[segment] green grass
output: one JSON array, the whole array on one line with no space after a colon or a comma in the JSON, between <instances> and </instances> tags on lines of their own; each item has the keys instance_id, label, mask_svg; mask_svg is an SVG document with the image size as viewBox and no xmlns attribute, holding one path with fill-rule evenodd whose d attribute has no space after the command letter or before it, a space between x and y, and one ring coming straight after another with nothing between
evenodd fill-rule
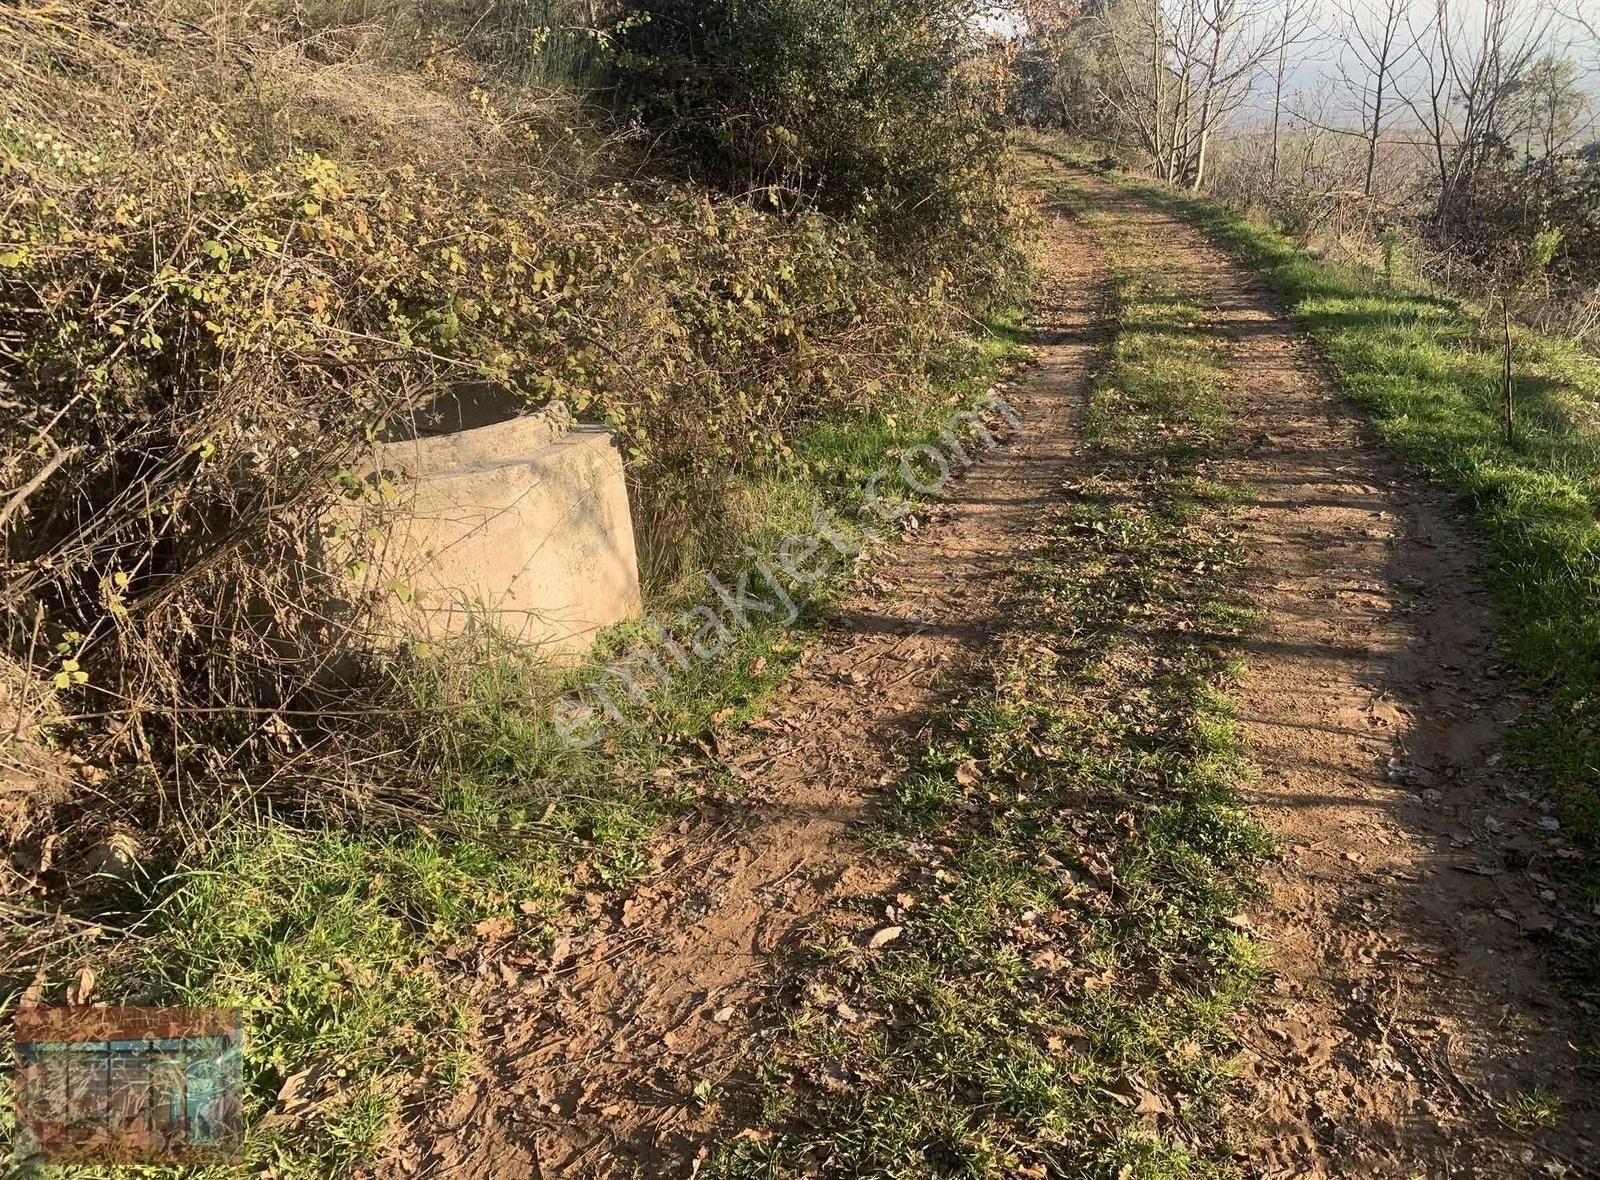
<instances>
[{"instance_id":1,"label":"green grass","mask_svg":"<svg viewBox=\"0 0 1600 1180\"><path fill-rule=\"evenodd\" d=\"M1560 1124L1562 1104L1559 1096L1541 1087L1515 1096L1501 1116L1509 1127L1525 1133L1541 1130L1552 1130Z\"/></svg>"},{"instance_id":2,"label":"green grass","mask_svg":"<svg viewBox=\"0 0 1600 1180\"><path fill-rule=\"evenodd\" d=\"M898 884L858 910L834 915L815 934L800 984L801 1005L779 1038L762 1084L763 1132L728 1141L708 1169L713 1176L986 1177L1089 1175L1161 1178L1232 1175L1226 1119L1233 1048L1226 1022L1247 994L1257 965L1253 945L1233 923L1267 840L1233 796L1243 766L1225 692L1235 665L1232 642L1249 618L1226 594L1240 554L1226 522L1234 491L1206 478L1208 464L1227 443L1226 355L1195 303L1199 277L1180 273L1112 217L1101 224L1115 267L1105 311L1116 327L1083 424L1091 474L1042 519L992 683L953 706L880 811L873 843L902 870ZM867 932L892 921L904 933L876 952L865 945Z\"/></svg>"},{"instance_id":3,"label":"green grass","mask_svg":"<svg viewBox=\"0 0 1600 1180\"><path fill-rule=\"evenodd\" d=\"M1475 308L1446 296L1394 287L1376 275L1329 265L1308 256L1277 232L1206 201L1140 185L1144 198L1184 215L1272 282L1297 320L1313 335L1340 387L1367 411L1381 439L1457 495L1473 521L1481 547L1483 575L1496 596L1512 657L1536 706L1513 732L1509 752L1539 784L1560 799L1562 825L1589 855L1581 884L1592 901L1600 892L1600 685L1600 362L1569 341L1519 329L1514 333L1516 424L1513 442L1505 441L1500 414L1503 354L1498 323L1481 324Z\"/></svg>"},{"instance_id":4,"label":"green grass","mask_svg":"<svg viewBox=\"0 0 1600 1180\"><path fill-rule=\"evenodd\" d=\"M236 1006L245 1012L247 1104L252 1123L240 1175L321 1178L342 1175L380 1149L403 1102L424 1093L436 1099L464 1082L473 1067L472 1015L463 1007L458 962L470 962L486 938L517 940L535 954L578 917L572 905L582 892L622 887L652 870L647 841L698 798L734 788L701 747L711 730L732 728L754 713L803 649L807 626L824 614L853 571L842 563L829 578L795 593L802 611L797 627L757 626L656 692L589 750L567 746L549 721L551 702L584 678L551 669L489 636L416 658L397 675L406 697L390 741L429 800L421 815L387 822L380 812L341 831L245 802L229 827L197 839L183 859L102 904L108 918L138 934L99 959L98 999ZM862 481L904 449L935 440L954 410L973 401L1022 353L1015 315L991 323L968 354L952 358L928 399L813 428L795 444L796 461L748 485L745 543L758 553L810 522L813 509L830 509L846 529L862 503ZM270 1118L285 1080L309 1071L316 1101ZM625 650L641 633L625 625L601 639L596 657ZM7 1102L0 1131L14 1131Z\"/></svg>"}]
</instances>

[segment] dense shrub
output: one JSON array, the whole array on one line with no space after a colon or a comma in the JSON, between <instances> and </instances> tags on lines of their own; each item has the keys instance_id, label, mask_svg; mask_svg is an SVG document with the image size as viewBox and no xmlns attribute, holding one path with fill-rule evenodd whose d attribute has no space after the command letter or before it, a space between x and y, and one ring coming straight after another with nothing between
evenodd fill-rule
<instances>
[{"instance_id":1,"label":"dense shrub","mask_svg":"<svg viewBox=\"0 0 1600 1180\"><path fill-rule=\"evenodd\" d=\"M790 433L816 419L919 396L962 311L939 275L911 279L883 262L862 230L816 210L779 215L679 186L574 183L571 104L501 113L485 79L418 74L397 113L382 110L401 88L367 85L357 106L339 87L362 63L336 59L347 39L320 37L317 63L289 54L271 32L234 41L218 74L214 49L139 7L140 21L51 6L0 10L0 53L19 68L0 105L0 486L19 490L0 531L1 624L7 649L94 713L119 717L102 735L151 765L198 757L208 774L279 740L228 708L280 708L309 687L347 629L360 636L360 610L331 621L305 580L339 575L307 568L328 504L349 496L382 506L383 495L352 476L362 446L388 425L471 380L517 391L531 408L557 401L616 430L629 460L640 532L664 577L691 542L726 540L725 491L754 472L788 461ZM232 735L217 747L213 722Z\"/></svg>"},{"instance_id":2,"label":"dense shrub","mask_svg":"<svg viewBox=\"0 0 1600 1180\"><path fill-rule=\"evenodd\" d=\"M396 1064L443 1079L466 1063L436 960L487 917L533 931L576 883L644 871L649 830L683 798L651 773L782 669L795 649L775 628L674 686L655 718L586 755L559 743L547 715L563 673L480 631L449 648L351 660L385 597L409 592L365 568L398 495L365 461L370 442L445 395L487 384L529 409L558 405L613 429L626 455L638 536L657 590L680 573L745 561L741 549L836 491L846 509L859 492L854 457L876 458L943 417L950 358L971 356L963 322L977 296L999 291L976 255L1004 235L993 140L975 120L913 145L882 139L898 172L850 200L760 200L648 174L653 144L573 89L543 88L611 61L612 41L574 23L574 0L96 0L0 5L0 840L10 865L0 988L10 998L92 960L98 995L242 1005L253 1017L246 1064L253 1113L272 1111L284 1086L338 1068L340 1095L256 1128L273 1174L330 1176L378 1144L397 1100ZM137 934L98 943L106 914ZM814 440L849 437L831 462ZM916 232L891 233L895 208Z\"/></svg>"},{"instance_id":3,"label":"dense shrub","mask_svg":"<svg viewBox=\"0 0 1600 1180\"><path fill-rule=\"evenodd\" d=\"M1473 263L1488 272L1508 260L1519 265L1542 235L1558 234L1553 255L1542 270L1557 281L1592 288L1600 287L1600 191L1600 145L1591 145L1584 150L1536 159L1520 159L1507 148L1498 153L1443 203L1436 221L1436 231L1442 242L1465 253Z\"/></svg>"},{"instance_id":4,"label":"dense shrub","mask_svg":"<svg viewBox=\"0 0 1600 1180\"><path fill-rule=\"evenodd\" d=\"M988 290L1016 276L1006 234L1010 213L1004 190L998 103L985 86L985 50L969 0L624 0L618 27L617 94L620 102L675 143L692 174L729 194L750 195L781 208L811 208L864 223L902 258Z\"/></svg>"}]
</instances>

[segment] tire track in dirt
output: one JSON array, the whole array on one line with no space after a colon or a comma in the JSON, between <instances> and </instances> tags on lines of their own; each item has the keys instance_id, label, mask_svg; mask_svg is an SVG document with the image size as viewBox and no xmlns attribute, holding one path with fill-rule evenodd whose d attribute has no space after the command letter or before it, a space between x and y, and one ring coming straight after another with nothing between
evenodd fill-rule
<instances>
[{"instance_id":1,"label":"tire track in dirt","mask_svg":"<svg viewBox=\"0 0 1600 1180\"><path fill-rule=\"evenodd\" d=\"M1563 1029L1570 1019L1532 941L1552 929L1555 898L1540 870L1566 848L1542 809L1539 788L1496 766L1496 753L1519 704L1503 681L1492 606L1475 573L1474 541L1437 490L1408 475L1367 436L1358 411L1339 397L1309 344L1280 313L1268 291L1189 225L1092 178L1081 180L1098 200L1205 280L1217 325L1233 352L1232 408L1244 447L1223 471L1254 496L1239 517L1252 558L1245 594L1262 621L1247 645L1248 672L1235 696L1250 755L1263 775L1243 793L1284 854L1266 875L1266 899L1253 920L1270 951L1268 984L1258 1008L1243 1024L1247 1166L1257 1176L1572 1176L1600 1157L1594 1100ZM1554 1131L1515 1130L1504 1116L1508 1105L1538 1090L1561 1100L1560 1123Z\"/></svg>"},{"instance_id":2,"label":"tire track in dirt","mask_svg":"<svg viewBox=\"0 0 1600 1180\"><path fill-rule=\"evenodd\" d=\"M598 909L593 929L558 944L552 963L498 963L499 979L471 999L481 1018L482 1075L447 1109L425 1116L380 1170L381 1174L501 1177L686 1174L693 1152L717 1122L694 1102L693 1087L702 1081L726 1087L735 1108L750 1090L758 1016L774 983L773 960L793 950L812 918L847 898L871 894L888 880L856 837L880 783L890 781L933 711L986 668L990 636L1002 623L1003 588L1043 504L1055 494L1073 445L1076 418L1096 348L1094 302L1101 278L1097 255L1075 225L1049 216L1041 254L1046 276L1033 343L1037 366L1006 396L1022 425L955 484L926 527L888 550L814 643L752 736L735 740L723 759L751 792L737 803L696 815L655 849L661 871L620 912Z\"/></svg>"}]
</instances>

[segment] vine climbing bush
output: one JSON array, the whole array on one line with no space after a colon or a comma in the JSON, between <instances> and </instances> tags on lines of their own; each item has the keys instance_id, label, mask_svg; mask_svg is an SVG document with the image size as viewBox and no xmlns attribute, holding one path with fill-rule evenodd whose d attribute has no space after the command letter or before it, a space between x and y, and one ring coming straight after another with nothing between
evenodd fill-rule
<instances>
[{"instance_id":1,"label":"vine climbing bush","mask_svg":"<svg viewBox=\"0 0 1600 1180\"><path fill-rule=\"evenodd\" d=\"M382 128L314 102L326 63L287 58L271 31L242 34L223 61L254 61L244 86L157 7L68 8L42 0L0 11L0 53L20 67L0 104L0 445L0 571L5 649L44 685L62 684L84 713L118 715L102 742L154 767L198 757L211 775L268 740L257 726L231 746L205 736L232 708L277 709L320 686L325 665L362 630L362 602L331 618L315 554L333 503L384 494L357 475L362 448L399 421L470 382L512 389L531 408L555 404L615 429L628 461L640 531L668 575L677 542L715 527L724 490L749 474L789 462L792 432L819 418L921 396L964 311L949 275L887 264L882 240L827 202L778 213L687 185L641 181L572 184L549 167L573 154L570 106L501 114L490 79L417 76L418 109L487 148L459 158L406 138L407 111ZM344 537L355 558L370 538Z\"/></svg>"}]
</instances>

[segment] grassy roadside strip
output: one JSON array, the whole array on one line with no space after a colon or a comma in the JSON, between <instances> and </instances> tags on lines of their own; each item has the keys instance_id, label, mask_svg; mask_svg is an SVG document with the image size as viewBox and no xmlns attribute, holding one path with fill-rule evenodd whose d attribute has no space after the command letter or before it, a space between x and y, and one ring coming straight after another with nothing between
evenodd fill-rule
<instances>
[{"instance_id":1,"label":"grassy roadside strip","mask_svg":"<svg viewBox=\"0 0 1600 1180\"><path fill-rule=\"evenodd\" d=\"M233 824L199 836L184 859L100 896L92 915L105 932L74 943L36 999L55 1003L84 966L95 972L94 1000L237 1006L246 1012L247 1168L193 1173L321 1179L342 1174L379 1151L405 1101L461 1085L472 1069L471 1027L460 982L485 942L516 940L532 955L581 918L573 898L624 886L653 871L648 844L664 820L732 786L703 752L705 735L755 712L802 650L806 630L842 592L853 571L840 567L832 578L793 591L803 613L796 628L758 627L740 633L720 657L680 677L597 747L576 751L563 743L550 722L549 704L570 685L559 673L492 639L412 663L405 671L423 714L434 719L418 733L397 734L439 798L424 820L378 816L345 830L311 827L262 807L241 789ZM869 474L905 449L937 441L952 412L977 400L1022 357L1015 316L996 317L968 354L952 358L936 389L920 404L886 407L869 419L821 425L794 442L795 462L745 490L746 541L757 553L810 523L812 509L829 509L847 532ZM0 1085L0 1152L16 1130L6 1085ZM626 647L633 636L626 626L601 641L599 652Z\"/></svg>"},{"instance_id":2,"label":"grassy roadside strip","mask_svg":"<svg viewBox=\"0 0 1600 1180\"><path fill-rule=\"evenodd\" d=\"M1233 1050L1227 1019L1248 994L1256 953L1234 919L1267 839L1236 803L1233 786L1244 771L1224 689L1235 671L1234 642L1249 620L1228 596L1240 554L1227 522L1232 493L1205 476L1229 432L1223 397L1227 353L1188 294L1199 284L1113 219L1092 214L1113 264L1106 314L1114 331L1083 422L1085 456L1062 500L1044 511L989 685L952 707L879 816L875 837L904 870L896 888L861 912L839 913L815 936L761 1090L761 1117L722 1147L704 1173L714 1176L1170 1177L1232 1174L1226 1117Z\"/></svg>"},{"instance_id":3,"label":"grassy roadside strip","mask_svg":"<svg viewBox=\"0 0 1600 1180\"><path fill-rule=\"evenodd\" d=\"M1484 575L1499 601L1511 650L1525 687L1539 705L1513 733L1510 753L1562 801L1562 822L1585 857L1579 883L1591 902L1600 898L1600 515L1600 362L1566 340L1519 329L1515 335L1516 439L1506 444L1500 418L1503 355L1499 324L1482 324L1475 310L1455 300L1385 284L1379 277L1317 262L1273 230L1207 201L1139 185L1140 196L1188 218L1270 281L1318 343L1339 386L1368 411L1380 437L1464 499L1481 539ZM1587 977L1600 986L1600 949L1589 947Z\"/></svg>"}]
</instances>

